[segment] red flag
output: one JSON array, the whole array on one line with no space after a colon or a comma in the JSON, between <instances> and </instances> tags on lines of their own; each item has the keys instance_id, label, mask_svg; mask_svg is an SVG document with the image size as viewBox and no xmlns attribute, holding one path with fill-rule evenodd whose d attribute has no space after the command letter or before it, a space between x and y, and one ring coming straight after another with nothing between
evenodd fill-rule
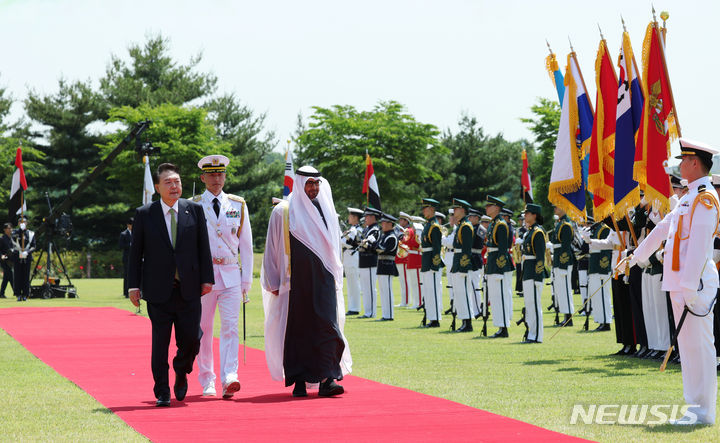
<instances>
[{"instance_id":1,"label":"red flag","mask_svg":"<svg viewBox=\"0 0 720 443\"><path fill-rule=\"evenodd\" d=\"M656 22L651 22L647 28L643 48L643 90L645 99L635 154L635 162L633 176L645 193L645 198L650 202L655 204L665 213L669 211L669 200L672 190L669 178L664 168L669 157L671 143L680 136L680 129L676 122L676 112L665 59L663 43L660 36L661 32Z\"/></svg>"},{"instance_id":2,"label":"red flag","mask_svg":"<svg viewBox=\"0 0 720 443\"><path fill-rule=\"evenodd\" d=\"M24 204L23 197L23 191L27 190L27 183L22 162L22 153L21 148L17 148L15 163L16 168L12 177L9 203L8 210L8 221L14 221L15 217L18 212L21 212Z\"/></svg>"},{"instance_id":3,"label":"red flag","mask_svg":"<svg viewBox=\"0 0 720 443\"><path fill-rule=\"evenodd\" d=\"M522 154L522 171L521 176L522 198L525 203L532 203L533 201L532 189L531 178L529 174L528 165L528 161L527 154L525 149L523 149Z\"/></svg>"},{"instance_id":4,"label":"red flag","mask_svg":"<svg viewBox=\"0 0 720 443\"><path fill-rule=\"evenodd\" d=\"M366 155L366 169L362 193L367 195L367 205L376 209L381 210L379 190L371 159L368 153Z\"/></svg>"},{"instance_id":5,"label":"red flag","mask_svg":"<svg viewBox=\"0 0 720 443\"><path fill-rule=\"evenodd\" d=\"M596 71L596 84L597 88L596 109L590 146L588 189L593 195L594 217L597 221L603 219L613 212L614 164L615 129L617 102L617 77L611 60L608 53L604 38L600 43L595 65Z\"/></svg>"}]
</instances>

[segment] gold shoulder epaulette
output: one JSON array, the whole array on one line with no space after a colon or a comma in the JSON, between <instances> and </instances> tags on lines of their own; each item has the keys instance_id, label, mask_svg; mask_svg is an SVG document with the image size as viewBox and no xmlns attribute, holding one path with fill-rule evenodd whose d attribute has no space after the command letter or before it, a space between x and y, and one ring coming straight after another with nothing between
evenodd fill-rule
<instances>
[{"instance_id":1,"label":"gold shoulder epaulette","mask_svg":"<svg viewBox=\"0 0 720 443\"><path fill-rule=\"evenodd\" d=\"M197 195L192 198L193 203L194 202L198 202L202 200L202 193L201 195Z\"/></svg>"},{"instance_id":2,"label":"gold shoulder epaulette","mask_svg":"<svg viewBox=\"0 0 720 443\"><path fill-rule=\"evenodd\" d=\"M234 195L235 194L227 194L228 199L238 202L245 203L245 201L242 197Z\"/></svg>"}]
</instances>

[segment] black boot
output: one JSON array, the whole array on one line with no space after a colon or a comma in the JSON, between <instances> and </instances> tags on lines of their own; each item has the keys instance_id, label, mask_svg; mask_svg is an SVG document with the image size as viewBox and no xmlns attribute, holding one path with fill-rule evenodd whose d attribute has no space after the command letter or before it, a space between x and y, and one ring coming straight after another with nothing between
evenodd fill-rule
<instances>
[{"instance_id":1,"label":"black boot","mask_svg":"<svg viewBox=\"0 0 720 443\"><path fill-rule=\"evenodd\" d=\"M509 335L506 327L501 327L494 335L489 338L507 338Z\"/></svg>"},{"instance_id":2,"label":"black boot","mask_svg":"<svg viewBox=\"0 0 720 443\"><path fill-rule=\"evenodd\" d=\"M428 323L427 324L425 327L428 328L440 327L440 324L438 320L433 320Z\"/></svg>"},{"instance_id":3,"label":"black boot","mask_svg":"<svg viewBox=\"0 0 720 443\"><path fill-rule=\"evenodd\" d=\"M572 314L566 314L565 313L564 318L563 326L570 327L568 326L573 326Z\"/></svg>"},{"instance_id":4,"label":"black boot","mask_svg":"<svg viewBox=\"0 0 720 443\"><path fill-rule=\"evenodd\" d=\"M469 319L465 320L462 320L462 325L456 332L473 332L472 321Z\"/></svg>"}]
</instances>

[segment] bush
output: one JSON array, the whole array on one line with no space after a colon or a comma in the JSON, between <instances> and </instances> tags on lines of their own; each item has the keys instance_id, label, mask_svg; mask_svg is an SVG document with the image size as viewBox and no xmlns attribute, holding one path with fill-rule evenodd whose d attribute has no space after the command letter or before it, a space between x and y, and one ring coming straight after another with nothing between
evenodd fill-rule
<instances>
[{"instance_id":1,"label":"bush","mask_svg":"<svg viewBox=\"0 0 720 443\"><path fill-rule=\"evenodd\" d=\"M119 250L111 251L90 251L90 278L122 278L122 252ZM61 257L70 278L87 278L88 254L87 250L81 251L63 251ZM53 257L52 270L51 275L60 275L61 268L55 257ZM42 263L38 264L38 275L44 276L47 263L44 258Z\"/></svg>"}]
</instances>

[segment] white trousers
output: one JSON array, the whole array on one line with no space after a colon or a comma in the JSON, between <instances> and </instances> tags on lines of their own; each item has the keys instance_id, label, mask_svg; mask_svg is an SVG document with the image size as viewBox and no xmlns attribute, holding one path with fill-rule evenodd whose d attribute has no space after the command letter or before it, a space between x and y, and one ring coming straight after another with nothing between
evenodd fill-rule
<instances>
[{"instance_id":1,"label":"white trousers","mask_svg":"<svg viewBox=\"0 0 720 443\"><path fill-rule=\"evenodd\" d=\"M660 350L664 351L670 346L670 333L668 321L667 303L665 293L661 288L661 274L653 275L642 273L642 307L648 342L648 348L655 350Z\"/></svg>"},{"instance_id":2,"label":"white trousers","mask_svg":"<svg viewBox=\"0 0 720 443\"><path fill-rule=\"evenodd\" d=\"M473 301L472 306L475 310L471 313L475 318L481 314L480 310L483 305L483 275L484 268L477 269L479 270L469 272L469 277L471 285L472 290L471 297Z\"/></svg>"},{"instance_id":3,"label":"white trousers","mask_svg":"<svg viewBox=\"0 0 720 443\"><path fill-rule=\"evenodd\" d=\"M539 342L543 342L543 335L544 329L543 325L542 308L541 295L543 287L543 281L522 280L523 290L523 295L525 303L525 318L528 329L527 339L531 340L535 340Z\"/></svg>"},{"instance_id":4,"label":"white trousers","mask_svg":"<svg viewBox=\"0 0 720 443\"><path fill-rule=\"evenodd\" d=\"M213 290L201 297L202 311L200 324L203 334L201 339L199 353L197 357L198 369L198 379L203 388L215 382L213 351L213 326L216 308L217 307L220 314L221 328L219 341L220 361L220 375L222 383L230 383L237 380L239 341L238 323L242 300L241 285L217 290Z\"/></svg>"},{"instance_id":5,"label":"white trousers","mask_svg":"<svg viewBox=\"0 0 720 443\"><path fill-rule=\"evenodd\" d=\"M589 304L592 311L594 321L601 324L609 324L612 322L611 301L611 274L589 274L588 279L588 296L591 297Z\"/></svg>"},{"instance_id":6,"label":"white trousers","mask_svg":"<svg viewBox=\"0 0 720 443\"><path fill-rule=\"evenodd\" d=\"M359 274L359 267L345 267L346 283L347 289L348 311L361 312L361 294Z\"/></svg>"},{"instance_id":7,"label":"white trousers","mask_svg":"<svg viewBox=\"0 0 720 443\"><path fill-rule=\"evenodd\" d=\"M398 271L398 276L400 284L401 294L399 306L408 306L408 283L406 273L406 264L402 263L398 264L396 262L396 267Z\"/></svg>"},{"instance_id":8,"label":"white trousers","mask_svg":"<svg viewBox=\"0 0 720 443\"><path fill-rule=\"evenodd\" d=\"M406 273L408 290L408 306L415 308L419 307L421 303L421 284L420 269L419 268L415 269L406 269Z\"/></svg>"},{"instance_id":9,"label":"white trousers","mask_svg":"<svg viewBox=\"0 0 720 443\"><path fill-rule=\"evenodd\" d=\"M569 265L567 269L554 268L554 277L553 282L555 299L560 313L565 314L574 314L573 292L571 282L572 266Z\"/></svg>"},{"instance_id":10,"label":"white trousers","mask_svg":"<svg viewBox=\"0 0 720 443\"><path fill-rule=\"evenodd\" d=\"M487 279L488 299L492 308L493 324L498 327L509 327L512 322L513 309L512 304L512 272L507 272L503 274L488 274Z\"/></svg>"},{"instance_id":11,"label":"white trousers","mask_svg":"<svg viewBox=\"0 0 720 443\"><path fill-rule=\"evenodd\" d=\"M582 299L583 305L588 297L588 270L578 270L579 281L580 291Z\"/></svg>"},{"instance_id":12,"label":"white trousers","mask_svg":"<svg viewBox=\"0 0 720 443\"><path fill-rule=\"evenodd\" d=\"M371 317L376 317L377 295L376 285L377 275L377 267L371 267L367 268L359 268L359 277L361 289L364 308L364 315Z\"/></svg>"},{"instance_id":13,"label":"white trousers","mask_svg":"<svg viewBox=\"0 0 720 443\"><path fill-rule=\"evenodd\" d=\"M379 296L381 303L382 318L391 319L393 318L393 305L394 301L393 299L392 280L393 276L389 275L378 275L377 277L379 285Z\"/></svg>"},{"instance_id":14,"label":"white trousers","mask_svg":"<svg viewBox=\"0 0 720 443\"><path fill-rule=\"evenodd\" d=\"M683 384L684 398L688 405L700 405L689 410L697 415L699 420L707 424L714 424L715 420L718 390L717 381L717 364L713 333L713 312L710 307L717 289L709 286L698 292L698 297L691 311L701 315L709 311L708 315L704 317L697 317L688 313L679 334L678 339ZM670 292L676 327L682 315L684 304L682 293L678 292Z\"/></svg>"},{"instance_id":15,"label":"white trousers","mask_svg":"<svg viewBox=\"0 0 720 443\"><path fill-rule=\"evenodd\" d=\"M471 292L473 291L471 279L468 273L449 273L455 296L454 306L458 318L462 320L470 320L477 310L474 304L474 299Z\"/></svg>"},{"instance_id":16,"label":"white trousers","mask_svg":"<svg viewBox=\"0 0 720 443\"><path fill-rule=\"evenodd\" d=\"M449 269L451 268L446 268L446 274L445 276L447 283L445 286L447 287L449 295L449 300L453 302L454 304L454 298L455 300L452 282L450 275ZM441 270L440 273L442 273Z\"/></svg>"},{"instance_id":17,"label":"white trousers","mask_svg":"<svg viewBox=\"0 0 720 443\"><path fill-rule=\"evenodd\" d=\"M427 321L441 320L442 304L442 288L441 284L440 271L427 271L421 273L423 285L423 290L422 295L425 303L426 317Z\"/></svg>"}]
</instances>

